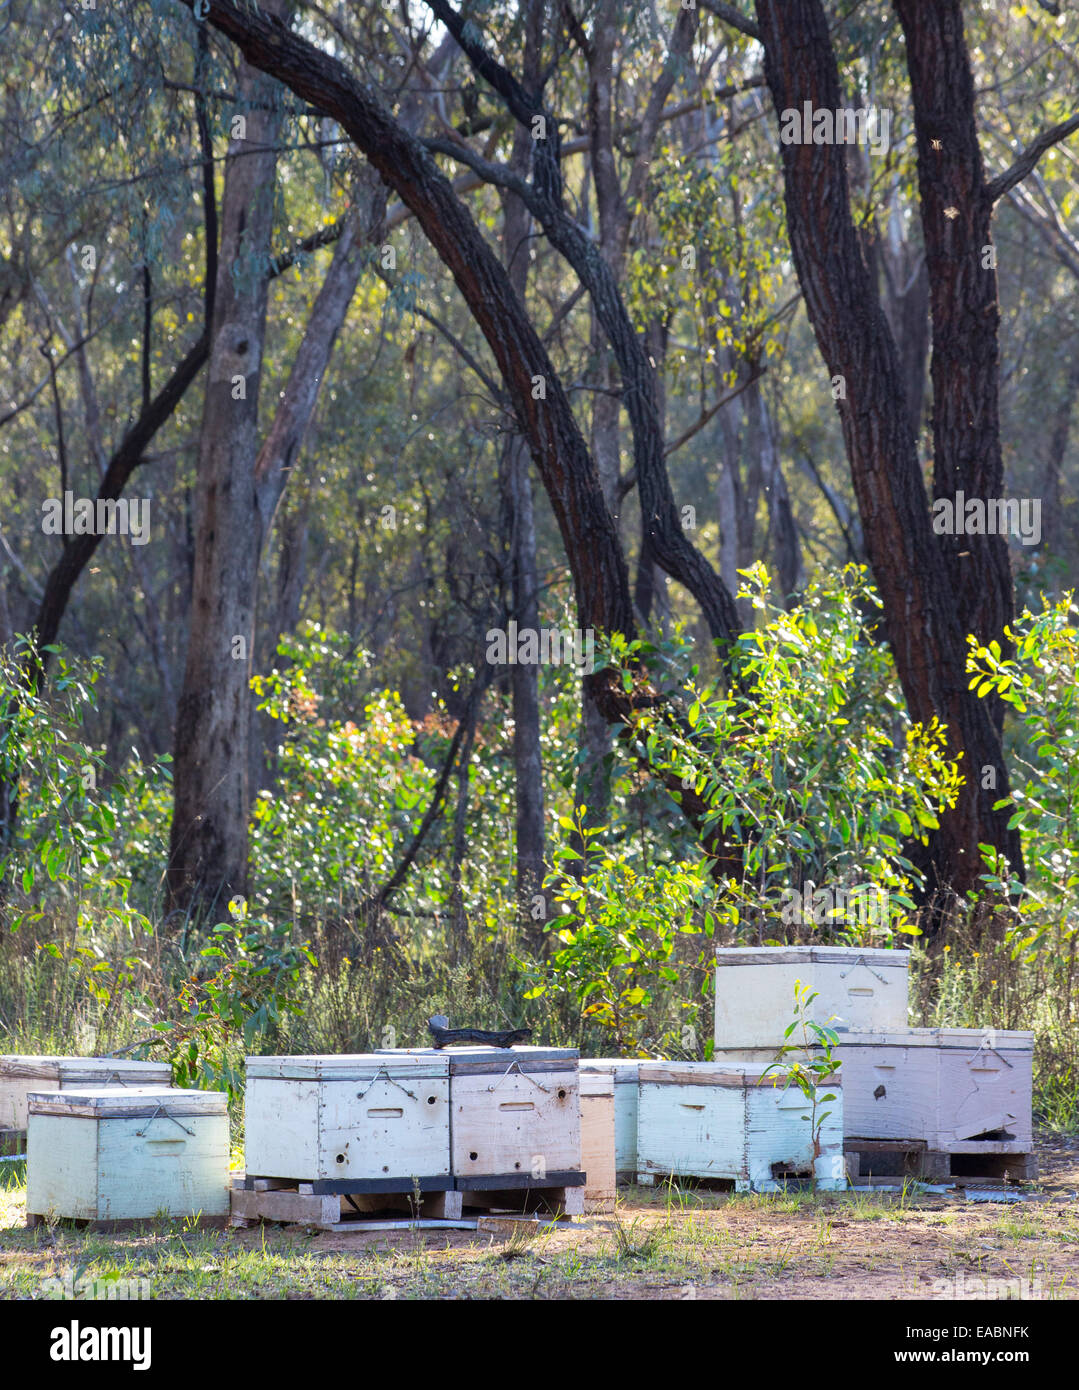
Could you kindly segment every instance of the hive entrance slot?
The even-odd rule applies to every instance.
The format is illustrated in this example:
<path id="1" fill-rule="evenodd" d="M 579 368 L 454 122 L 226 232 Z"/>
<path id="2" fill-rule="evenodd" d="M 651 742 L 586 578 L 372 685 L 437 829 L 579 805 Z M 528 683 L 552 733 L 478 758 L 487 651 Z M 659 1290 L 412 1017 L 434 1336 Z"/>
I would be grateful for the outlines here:
<path id="1" fill-rule="evenodd" d="M 783 1162 L 776 1162 L 771 1165 L 772 1180 L 804 1180 L 811 1181 L 814 1175 L 811 1169 Z"/>

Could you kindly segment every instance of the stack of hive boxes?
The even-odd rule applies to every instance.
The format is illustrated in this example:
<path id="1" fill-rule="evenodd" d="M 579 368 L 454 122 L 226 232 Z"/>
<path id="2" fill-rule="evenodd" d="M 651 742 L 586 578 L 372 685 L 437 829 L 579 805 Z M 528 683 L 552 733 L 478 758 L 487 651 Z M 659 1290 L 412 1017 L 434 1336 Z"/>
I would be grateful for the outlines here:
<path id="1" fill-rule="evenodd" d="M 1034 1177 L 1031 1113 L 1033 1034 L 985 1029 L 908 1028 L 909 956 L 908 951 L 824 946 L 721 948 L 717 953 L 715 1004 L 715 1059 L 723 1062 L 764 1064 L 775 1059 L 793 1015 L 795 980 L 817 994 L 809 1016 L 837 1031 L 843 1095 L 844 1143 L 851 1176 L 892 1178 L 912 1172 L 932 1179 Z"/>
<path id="2" fill-rule="evenodd" d="M 228 1215 L 229 1126 L 225 1093 L 173 1089 L 169 1065 L 107 1058 L 4 1056 L 0 1057 L 0 1119 L 15 1132 L 26 1130 L 28 1224 L 53 1217 L 106 1223 L 148 1220 L 160 1215 L 220 1218 Z"/>

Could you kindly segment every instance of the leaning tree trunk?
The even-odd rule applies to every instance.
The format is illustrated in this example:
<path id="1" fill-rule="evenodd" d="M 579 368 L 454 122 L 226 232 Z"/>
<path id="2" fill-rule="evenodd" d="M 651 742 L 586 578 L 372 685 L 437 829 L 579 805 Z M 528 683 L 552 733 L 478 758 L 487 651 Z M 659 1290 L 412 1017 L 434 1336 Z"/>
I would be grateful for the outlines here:
<path id="1" fill-rule="evenodd" d="M 912 720 L 927 724 L 935 717 L 947 725 L 949 754 L 961 758 L 965 780 L 955 807 L 944 811 L 931 845 L 930 886 L 961 893 L 976 886 L 981 863 L 978 845 L 983 841 L 1006 853 L 1013 865 L 1022 866 L 1017 833 L 1007 830 L 1008 812 L 993 810 L 993 803 L 1009 794 L 999 732 L 989 705 L 967 689 L 965 629 L 956 612 L 953 571 L 933 531 L 897 354 L 859 245 L 851 214 L 844 147 L 786 143 L 782 148 L 788 231 L 807 310 L 830 376 L 845 378 L 847 397 L 839 403 L 842 429 L 864 530 L 866 550 L 883 602 L 889 640 Z M 838 110 L 842 104 L 836 61 L 821 0 L 755 0 L 768 80 L 777 113 L 811 102 L 814 109 Z M 995 770 L 995 789 L 982 788 L 986 767 Z M 992 589 L 997 583 L 994 573 L 985 580 Z"/>
<path id="2" fill-rule="evenodd" d="M 224 0 L 210 0 L 209 21 L 237 44 L 250 63 L 272 73 L 298 95 L 334 116 L 415 216 L 439 256 L 453 276 L 493 354 L 551 502 L 573 577 L 580 623 L 598 631 L 634 633 L 626 566 L 592 461 L 562 385 L 547 352 L 500 265 L 451 186 L 423 145 L 396 122 L 372 90 L 353 78 L 338 60 L 321 52 L 265 12 Z M 592 683 L 605 688 L 607 680 L 598 672 Z M 544 382 L 545 397 L 536 392 L 535 381 Z"/>
<path id="3" fill-rule="evenodd" d="M 267 13 L 226 0 L 209 0 L 209 22 L 234 41 L 250 64 L 271 72 L 297 95 L 335 118 L 412 212 L 443 264 L 449 269 L 493 355 L 523 433 L 528 442 L 559 528 L 574 584 L 579 627 L 634 638 L 635 630 L 626 564 L 594 465 L 550 357 L 496 257 L 427 149 L 395 120 L 371 89 L 352 76 L 339 60 L 322 52 Z M 705 799 L 681 788 L 680 778 L 663 775 L 688 820 L 697 827 L 717 877 L 741 872 L 741 855 L 722 841 L 721 832 L 701 826 L 711 810 Z M 626 694 L 607 668 L 585 676 L 599 711 L 610 722 L 621 726 L 640 697 Z M 703 604 L 711 626 L 724 622 L 722 610 L 734 605 L 703 557 L 698 556 L 720 590 L 706 584 L 711 603 Z M 670 487 L 664 472 L 655 485 Z M 545 384 L 545 396 L 536 391 L 537 380 Z"/>

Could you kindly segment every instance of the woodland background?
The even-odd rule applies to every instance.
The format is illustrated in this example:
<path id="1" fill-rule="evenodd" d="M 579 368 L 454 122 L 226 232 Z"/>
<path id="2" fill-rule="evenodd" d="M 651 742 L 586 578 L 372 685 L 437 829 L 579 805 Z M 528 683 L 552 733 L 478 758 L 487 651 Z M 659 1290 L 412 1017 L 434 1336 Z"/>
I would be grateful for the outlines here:
<path id="1" fill-rule="evenodd" d="M 1038 1028 L 1038 1113 L 1058 1129 L 1077 1127 L 1079 740 L 1075 720 L 1079 321 L 1079 11 L 1064 4 L 760 0 L 753 6 L 566 0 L 265 4 L 8 0 L 0 14 L 0 829 L 3 833 L 0 1040 L 4 1050 L 144 1053 L 172 1058 L 179 1080 L 238 1086 L 244 1051 L 333 1051 L 422 1042 L 429 1012 L 479 1026 L 532 1024 L 535 1040 L 646 1055 L 708 1055 L 711 953 L 715 942 L 831 939 L 913 947 L 917 1022 Z M 1041 541 L 933 534 L 930 505 L 957 494 L 1040 499 Z M 777 112 L 804 102 L 890 111 L 889 147 L 781 145 Z M 42 503 L 66 494 L 149 500 L 151 538 L 43 534 Z M 488 663 L 488 633 L 509 625 L 595 631 L 597 669 Z M 888 893 L 888 921 L 868 926 L 841 903 L 861 887 Z M 782 920 L 784 891 L 831 893 L 814 922 Z"/>

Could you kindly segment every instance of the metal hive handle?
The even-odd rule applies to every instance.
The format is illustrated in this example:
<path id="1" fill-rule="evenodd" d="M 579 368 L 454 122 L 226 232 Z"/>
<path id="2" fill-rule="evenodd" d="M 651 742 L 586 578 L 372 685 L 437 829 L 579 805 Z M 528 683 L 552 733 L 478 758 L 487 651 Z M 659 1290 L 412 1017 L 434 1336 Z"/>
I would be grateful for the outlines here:
<path id="1" fill-rule="evenodd" d="M 164 1105 L 158 1105 L 146 1123 L 143 1129 L 135 1132 L 137 1137 L 144 1137 L 150 1125 L 159 1115 L 171 1121 L 192 1138 L 196 1132 L 181 1124 L 179 1120 L 168 1112 Z"/>
<path id="2" fill-rule="evenodd" d="M 532 1077 L 522 1070 L 519 1061 L 514 1060 L 495 1084 L 487 1087 L 489 1093 L 494 1092 L 502 1083 L 510 1073 L 516 1070 L 518 1074 L 535 1086 L 538 1089 L 545 1093 L 549 1092 L 550 1088 L 543 1086 Z"/>

